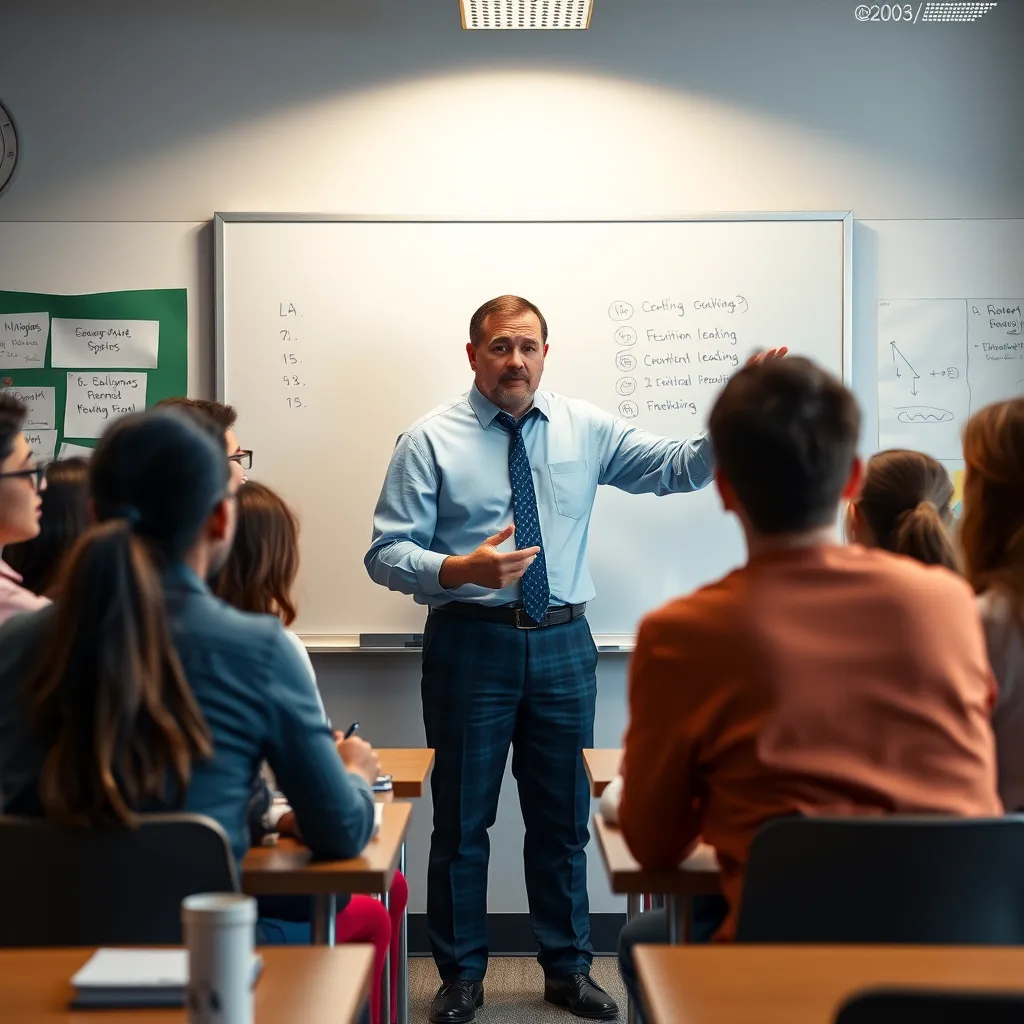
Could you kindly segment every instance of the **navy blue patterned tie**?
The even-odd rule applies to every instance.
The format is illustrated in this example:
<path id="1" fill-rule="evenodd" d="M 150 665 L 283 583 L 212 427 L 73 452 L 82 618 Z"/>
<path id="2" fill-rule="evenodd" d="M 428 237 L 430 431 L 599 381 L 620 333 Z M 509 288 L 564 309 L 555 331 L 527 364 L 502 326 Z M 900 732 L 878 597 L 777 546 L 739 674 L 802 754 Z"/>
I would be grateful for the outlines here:
<path id="1" fill-rule="evenodd" d="M 536 497 L 531 469 L 522 434 L 522 421 L 517 423 L 507 412 L 499 412 L 494 420 L 510 433 L 509 472 L 513 503 L 516 546 L 520 549 L 536 546 L 542 548 L 522 578 L 522 595 L 525 612 L 535 622 L 539 622 L 547 612 L 550 594 L 545 555 L 543 548 Z"/>

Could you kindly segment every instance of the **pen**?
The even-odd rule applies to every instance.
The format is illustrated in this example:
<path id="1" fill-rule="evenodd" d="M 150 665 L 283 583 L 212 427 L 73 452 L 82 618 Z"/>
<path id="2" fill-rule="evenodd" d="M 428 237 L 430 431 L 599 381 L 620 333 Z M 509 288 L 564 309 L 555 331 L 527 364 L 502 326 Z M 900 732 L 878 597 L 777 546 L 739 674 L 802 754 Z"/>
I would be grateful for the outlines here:
<path id="1" fill-rule="evenodd" d="M 349 739 L 359 727 L 359 721 L 354 721 L 350 726 L 346 732 L 344 733 L 343 740 Z"/>

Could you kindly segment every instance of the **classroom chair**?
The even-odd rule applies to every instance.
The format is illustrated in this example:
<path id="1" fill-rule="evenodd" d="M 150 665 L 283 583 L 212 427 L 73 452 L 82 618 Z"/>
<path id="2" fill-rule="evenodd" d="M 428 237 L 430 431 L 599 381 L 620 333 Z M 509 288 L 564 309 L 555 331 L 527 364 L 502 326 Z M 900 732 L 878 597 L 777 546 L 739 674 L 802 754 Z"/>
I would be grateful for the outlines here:
<path id="1" fill-rule="evenodd" d="M 1020 1024 L 1024 1019 L 1024 993 L 1001 993 L 903 990 L 893 989 L 870 991 L 855 994 L 842 1005 L 835 1019 L 835 1024 Z"/>
<path id="2" fill-rule="evenodd" d="M 818 818 L 788 817 L 769 822 L 758 831 L 751 846 L 737 928 L 736 941 L 770 943 L 862 943 L 885 944 L 1008 945 L 1024 944 L 1024 817 L 1015 815 L 994 819 L 972 819 L 926 816 L 890 816 L 870 818 Z"/>
<path id="3" fill-rule="evenodd" d="M 0 947 L 147 944 L 181 944 L 180 902 L 184 896 L 195 893 L 237 891 L 239 887 L 233 856 L 226 833 L 216 821 L 193 813 L 140 815 L 138 828 L 80 829 L 60 828 L 41 820 L 0 815 Z"/>

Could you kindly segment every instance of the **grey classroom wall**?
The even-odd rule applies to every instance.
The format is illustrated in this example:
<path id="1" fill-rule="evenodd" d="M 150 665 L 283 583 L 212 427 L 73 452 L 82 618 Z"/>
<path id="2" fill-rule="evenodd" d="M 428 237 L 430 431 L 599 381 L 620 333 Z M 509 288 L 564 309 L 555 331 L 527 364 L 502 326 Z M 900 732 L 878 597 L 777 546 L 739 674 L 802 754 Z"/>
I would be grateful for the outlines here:
<path id="1" fill-rule="evenodd" d="M 14 178 L 0 198 L 0 286 L 40 291 L 187 286 L 190 291 L 190 393 L 212 393 L 212 301 L 208 220 L 215 211 L 331 212 L 492 217 L 621 217 L 699 212 L 852 209 L 857 219 L 1024 218 L 1021 43 L 1024 39 L 1024 4 L 1007 2 L 972 26 L 857 24 L 849 0 L 598 0 L 588 33 L 462 33 L 456 0 L 151 0 L 2 4 L 0 97 L 18 126 L 22 153 Z M 337 722 L 360 718 L 365 734 L 382 746 L 422 742 L 414 657 L 343 655 L 315 658 L 329 710 Z M 522 827 L 508 777 L 492 840 L 491 911 L 525 910 L 521 863 Z M 597 743 L 617 746 L 624 726 L 625 657 L 605 656 L 599 671 Z M 429 800 L 417 806 L 410 849 L 411 909 L 422 912 Z M 592 855 L 591 890 L 594 911 L 621 910 Z M 855 268 L 874 265 L 873 228 L 857 224 Z M 855 351 L 854 376 L 870 382 L 874 355 Z M 342 473 L 344 452 L 326 452 L 319 464 Z M 854 307 L 870 319 L 874 294 L 861 290 Z"/>

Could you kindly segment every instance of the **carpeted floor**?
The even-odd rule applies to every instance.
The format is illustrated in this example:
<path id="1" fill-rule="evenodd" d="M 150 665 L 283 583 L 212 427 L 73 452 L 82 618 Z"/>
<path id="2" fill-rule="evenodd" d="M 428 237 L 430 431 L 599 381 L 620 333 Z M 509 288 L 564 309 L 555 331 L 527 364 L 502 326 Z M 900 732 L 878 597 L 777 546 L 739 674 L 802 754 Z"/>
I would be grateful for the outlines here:
<path id="1" fill-rule="evenodd" d="M 543 1001 L 543 974 L 535 959 L 527 957 L 491 957 L 484 985 L 484 1007 L 476 1014 L 478 1024 L 571 1024 L 579 1019 Z M 409 1024 L 427 1024 L 429 1004 L 440 982 L 432 959 L 428 957 L 410 958 Z M 626 1022 L 626 996 L 618 972 L 617 961 L 609 956 L 594 959 L 592 974 L 595 981 L 608 991 L 619 1005 L 619 1022 Z"/>

